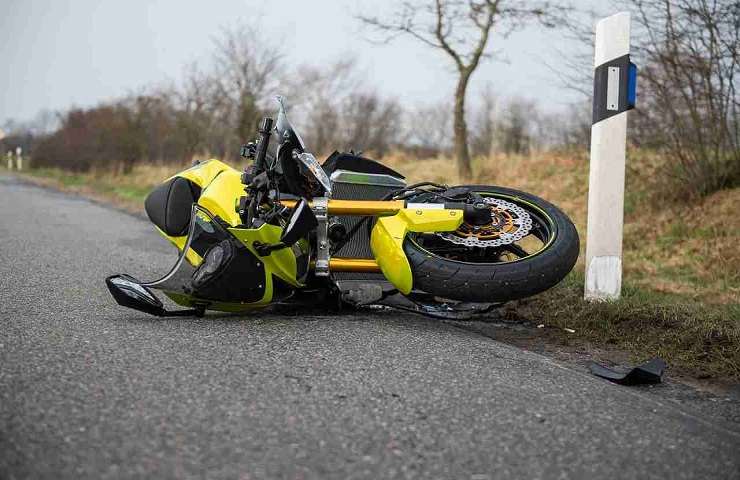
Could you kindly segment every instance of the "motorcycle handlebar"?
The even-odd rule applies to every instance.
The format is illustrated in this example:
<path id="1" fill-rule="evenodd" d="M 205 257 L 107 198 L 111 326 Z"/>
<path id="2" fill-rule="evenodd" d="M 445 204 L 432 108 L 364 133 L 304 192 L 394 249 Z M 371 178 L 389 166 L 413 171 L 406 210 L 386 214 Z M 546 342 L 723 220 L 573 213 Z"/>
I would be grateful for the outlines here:
<path id="1" fill-rule="evenodd" d="M 269 117 L 264 117 L 261 122 L 258 131 L 258 139 L 257 150 L 255 155 L 254 166 L 255 164 L 254 174 L 264 170 L 264 165 L 268 146 L 273 124 L 273 119 Z"/>

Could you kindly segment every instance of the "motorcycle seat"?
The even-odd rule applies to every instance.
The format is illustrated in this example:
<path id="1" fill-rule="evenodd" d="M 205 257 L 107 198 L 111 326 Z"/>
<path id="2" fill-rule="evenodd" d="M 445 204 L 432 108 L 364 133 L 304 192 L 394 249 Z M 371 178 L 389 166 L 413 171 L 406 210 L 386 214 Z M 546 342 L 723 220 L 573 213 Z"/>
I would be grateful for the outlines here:
<path id="1" fill-rule="evenodd" d="M 150 220 L 168 236 L 181 236 L 186 234 L 190 223 L 192 204 L 198 201 L 201 191 L 200 187 L 186 178 L 180 177 L 173 177 L 157 187 L 148 195 L 145 201 L 145 210 Z"/>
<path id="2" fill-rule="evenodd" d="M 373 160 L 350 153 L 340 153 L 335 151 L 328 157 L 322 165 L 322 167 L 329 176 L 336 170 L 346 170 L 363 173 L 380 174 L 389 175 L 403 180 L 405 177 L 391 168 Z"/>

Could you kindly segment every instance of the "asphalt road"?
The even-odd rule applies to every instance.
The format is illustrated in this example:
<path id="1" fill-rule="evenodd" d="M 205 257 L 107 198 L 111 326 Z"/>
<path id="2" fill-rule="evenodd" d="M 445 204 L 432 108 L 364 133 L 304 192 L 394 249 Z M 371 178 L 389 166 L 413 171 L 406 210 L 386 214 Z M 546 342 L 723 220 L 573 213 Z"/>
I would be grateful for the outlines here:
<path id="1" fill-rule="evenodd" d="M 470 331 L 413 315 L 392 313 L 335 316 L 314 314 L 231 316 L 159 320 L 115 305 L 102 282 L 106 275 L 123 271 L 148 277 L 172 265 L 174 250 L 141 219 L 78 198 L 27 185 L 0 174 L 0 317 L 0 478 L 408 478 L 740 478 L 740 433 L 735 424 L 725 423 L 639 389 L 616 386 L 536 354 L 519 350 Z"/>

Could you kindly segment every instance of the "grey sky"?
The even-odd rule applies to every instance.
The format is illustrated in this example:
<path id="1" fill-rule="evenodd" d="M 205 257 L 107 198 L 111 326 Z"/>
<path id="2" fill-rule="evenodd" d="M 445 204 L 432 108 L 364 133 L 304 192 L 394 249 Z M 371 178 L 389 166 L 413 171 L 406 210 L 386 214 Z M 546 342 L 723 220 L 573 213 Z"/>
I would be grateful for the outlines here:
<path id="1" fill-rule="evenodd" d="M 454 80 L 448 58 L 439 52 L 429 50 L 410 39 L 400 39 L 389 45 L 378 46 L 367 42 L 352 14 L 358 10 L 392 11 L 394 0 L 328 0 L 267 2 L 246 0 L 223 0 L 207 2 L 164 0 L 97 1 L 93 0 L 0 0 L 0 58 L 3 74 L 0 78 L 0 123 L 8 118 L 29 119 L 42 109 L 60 110 L 73 106 L 88 106 L 155 83 L 178 80 L 186 63 L 207 58 L 212 50 L 212 40 L 221 27 L 252 19 L 259 22 L 263 31 L 286 48 L 290 62 L 319 64 L 332 61 L 343 55 L 356 55 L 371 85 L 406 102 L 433 101 L 451 96 Z M 493 51 L 503 51 L 480 68 L 473 78 L 472 89 L 478 89 L 489 82 L 499 95 L 518 95 L 538 100 L 548 108 L 555 108 L 573 99 L 573 94 L 561 86 L 557 77 L 544 64 L 560 64 L 559 52 L 578 47 L 569 44 L 562 32 L 533 27 L 504 40 L 493 38 Z"/>

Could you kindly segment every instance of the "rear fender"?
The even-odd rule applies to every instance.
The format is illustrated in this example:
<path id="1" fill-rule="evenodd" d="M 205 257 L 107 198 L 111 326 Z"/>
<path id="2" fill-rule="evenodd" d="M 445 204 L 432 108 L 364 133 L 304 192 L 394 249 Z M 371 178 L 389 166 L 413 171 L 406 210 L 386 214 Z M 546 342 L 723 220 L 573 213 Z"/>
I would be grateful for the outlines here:
<path id="1" fill-rule="evenodd" d="M 463 220 L 463 211 L 455 209 L 431 208 L 403 208 L 394 215 L 379 218 L 372 230 L 370 244 L 372 252 L 383 274 L 401 293 L 406 294 L 411 292 L 413 285 L 413 278 L 410 265 L 403 249 L 404 238 L 408 232 L 431 232 L 454 231 L 459 227 Z"/>

